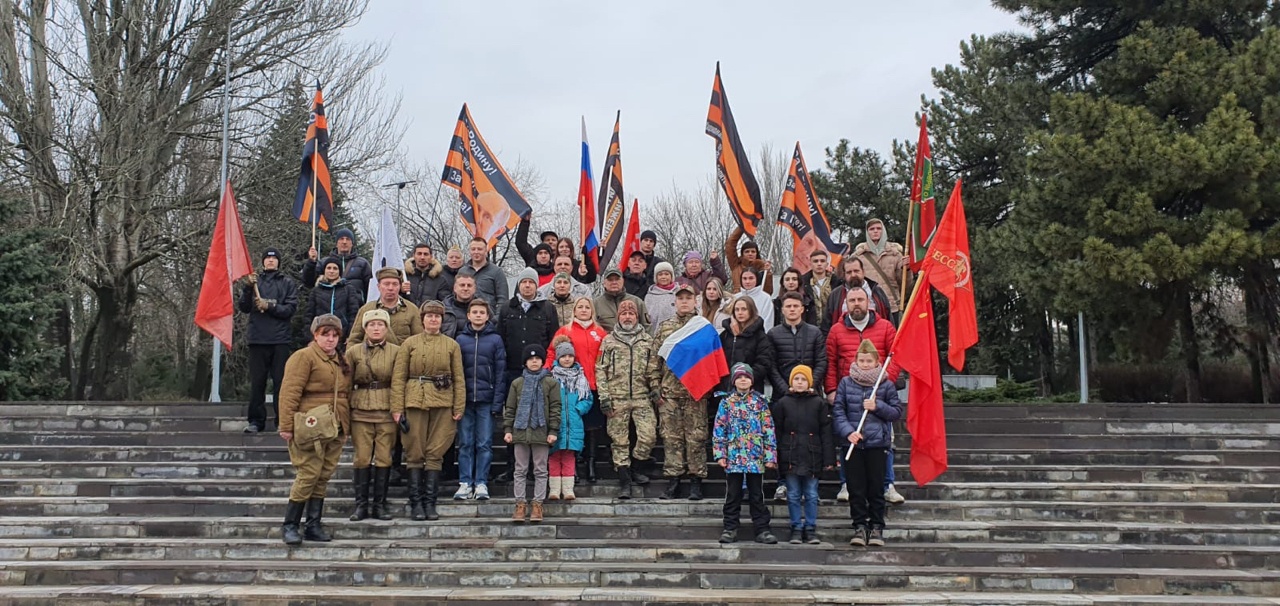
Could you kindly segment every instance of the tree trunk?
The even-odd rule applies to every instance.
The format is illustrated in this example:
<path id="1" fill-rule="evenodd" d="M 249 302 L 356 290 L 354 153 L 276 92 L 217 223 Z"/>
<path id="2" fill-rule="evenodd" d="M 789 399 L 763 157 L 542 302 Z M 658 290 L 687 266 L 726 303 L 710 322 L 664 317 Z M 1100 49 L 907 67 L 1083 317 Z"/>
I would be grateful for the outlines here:
<path id="1" fill-rule="evenodd" d="M 1050 397 L 1054 391 L 1054 380 L 1055 372 L 1053 335 L 1050 324 L 1049 311 L 1044 311 L 1039 314 L 1040 318 L 1036 326 L 1035 337 L 1038 353 L 1040 372 L 1040 397 Z"/>
<path id="2" fill-rule="evenodd" d="M 97 400 L 130 400 L 133 396 L 131 375 L 132 361 L 129 345 L 134 329 L 132 315 L 137 302 L 137 288 L 132 278 L 124 278 L 121 283 L 95 289 L 98 303 L 98 312 L 96 324 L 96 338 L 92 346 L 91 397 Z"/>
<path id="3" fill-rule="evenodd" d="M 1200 350 L 1196 336 L 1195 329 L 1191 295 L 1189 289 L 1185 285 L 1180 291 L 1180 320 L 1179 324 L 1182 349 L 1185 365 L 1185 382 L 1187 403 L 1199 403 L 1203 402 L 1202 387 L 1202 377 L 1200 361 Z"/>

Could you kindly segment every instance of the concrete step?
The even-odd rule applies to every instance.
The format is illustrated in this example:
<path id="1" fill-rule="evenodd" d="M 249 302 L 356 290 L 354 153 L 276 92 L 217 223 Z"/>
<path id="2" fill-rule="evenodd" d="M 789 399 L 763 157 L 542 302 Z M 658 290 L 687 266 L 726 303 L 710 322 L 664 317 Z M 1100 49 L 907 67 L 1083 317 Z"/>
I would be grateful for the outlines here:
<path id="1" fill-rule="evenodd" d="M 1151 484 L 1184 483 L 1280 484 L 1280 466 L 1175 465 L 1144 467 L 1125 465 L 1025 465 L 999 467 L 952 463 L 944 478 L 954 482 L 1138 482 Z M 186 478 L 293 479 L 293 467 L 284 459 L 277 461 L 251 462 L 180 462 L 165 463 L 117 461 L 92 463 L 61 461 L 0 461 L 0 478 Z M 907 453 L 900 453 L 895 469 L 903 484 L 909 484 L 910 471 Z M 333 476 L 338 480 L 350 479 L 352 472 L 349 455 Z M 605 463 L 600 463 L 599 473 L 606 474 Z M 950 460 L 955 461 L 958 457 L 953 452 Z"/>
<path id="2" fill-rule="evenodd" d="M 1183 545 L 1280 547 L 1280 535 L 1271 524 L 1190 524 L 1081 521 L 961 520 L 914 520 L 893 516 L 885 535 L 896 543 L 1071 543 L 1085 545 Z M 327 503 L 326 525 L 338 540 L 449 539 L 560 539 L 623 540 L 680 541 L 713 536 L 720 530 L 719 518 L 639 517 L 554 517 L 538 525 L 513 524 L 502 518 L 446 518 L 436 522 L 414 522 L 402 517 L 398 520 L 350 522 L 345 517 L 350 512 Z M 13 539 L 51 538 L 91 539 L 104 538 L 201 538 L 227 540 L 265 537 L 281 524 L 277 517 L 15 516 L 0 517 L 0 538 Z M 819 533 L 833 544 L 844 545 L 853 534 L 846 510 L 823 510 L 835 516 L 819 519 Z M 785 530 L 786 516 L 774 517 L 775 527 Z"/>
<path id="3" fill-rule="evenodd" d="M 1280 503 L 1280 485 L 1214 483 L 1017 482 L 981 482 L 973 483 L 936 481 L 922 488 L 899 482 L 898 491 L 910 500 L 1048 500 L 1130 502 L 1135 503 L 1167 502 L 1190 503 L 1220 502 L 1243 503 Z M 20 497 L 179 497 L 190 496 L 232 498 L 255 497 L 288 497 L 293 478 L 263 479 L 216 478 L 193 481 L 188 478 L 96 478 L 71 479 L 24 478 L 20 479 L 0 479 L 0 493 Z M 610 480 L 592 485 L 584 482 L 574 488 L 580 497 L 616 497 L 620 492 L 618 485 Z M 711 477 L 703 482 L 703 490 L 707 498 L 722 498 L 726 492 L 724 478 Z M 656 498 L 664 491 L 666 483 L 659 480 L 643 487 L 633 487 L 633 495 Z M 339 481 L 330 483 L 328 493 L 331 498 L 353 497 L 353 486 L 350 482 Z M 831 481 L 824 487 L 833 499 L 838 488 L 835 472 L 827 472 Z M 490 492 L 498 497 L 510 496 L 511 486 L 493 485 Z"/>
<path id="4" fill-rule="evenodd" d="M 0 585 L 49 585 L 246 584 L 420 587 L 444 586 L 449 587 L 652 587 L 742 590 L 759 589 L 810 590 L 891 589 L 918 591 L 1033 591 L 1059 593 L 1076 591 L 1121 594 L 1175 594 L 1273 597 L 1280 588 L 1280 572 L 1272 570 L 1082 567 L 973 567 L 877 565 L 816 567 L 809 564 L 676 562 L 649 563 L 580 561 L 564 562 L 432 562 L 429 567 L 416 560 L 366 562 L 319 557 L 313 560 L 163 560 L 0 561 Z M 333 551 L 337 556 L 343 549 L 305 544 L 297 550 Z M 770 548 L 780 556 L 793 550 L 775 546 Z M 891 554 L 893 546 L 871 550 Z"/>
<path id="5" fill-rule="evenodd" d="M 1081 520 L 1183 523 L 1192 524 L 1280 524 L 1280 503 L 1259 503 L 1149 502 L 1137 507 L 1131 502 L 1085 501 L 956 500 L 932 501 L 916 499 L 890 509 L 890 520 Z M 232 516 L 275 517 L 282 514 L 285 504 L 284 498 L 185 497 L 0 497 L 0 510 L 9 516 L 127 515 L 227 517 Z M 554 517 L 610 516 L 615 517 L 719 517 L 722 504 L 714 499 L 700 501 L 644 499 L 625 501 L 597 497 L 579 499 L 571 503 L 548 502 L 548 515 Z M 440 499 L 440 514 L 447 518 L 499 518 L 509 516 L 512 505 L 511 499 L 497 499 L 481 502 Z M 845 505 L 824 505 L 819 508 L 821 518 L 835 519 L 848 517 Z M 325 502 L 334 511 L 348 511 L 353 504 L 349 498 L 332 498 Z M 774 517 L 780 519 L 786 515 L 786 504 L 770 503 Z M 397 499 L 394 507 L 401 507 L 405 502 Z"/>
<path id="6" fill-rule="evenodd" d="M 741 542 L 730 545 L 718 544 L 718 528 L 708 528 L 702 537 L 683 540 L 676 544 L 666 540 L 590 539 L 497 538 L 358 540 L 342 540 L 298 550 L 282 543 L 277 535 L 243 539 L 149 538 L 41 539 L 0 539 L 0 560 L 61 562 L 91 559 L 112 560 L 234 560 L 395 562 L 399 561 L 495 563 L 534 562 L 542 564 L 590 561 L 594 563 L 625 562 L 639 565 L 668 562 L 748 563 L 802 565 L 825 568 L 832 567 L 884 565 L 946 567 L 1075 567 L 1245 569 L 1280 569 L 1280 551 L 1273 546 L 1094 545 L 1066 543 L 1017 544 L 1003 543 L 903 543 L 889 537 L 889 546 L 883 549 L 852 549 L 846 544 L 793 545 L 780 542 L 776 547 L 754 543 L 749 525 L 740 531 Z"/>
<path id="7" fill-rule="evenodd" d="M 579 588 L 543 587 L 532 593 L 526 588 L 440 587 L 425 588 L 360 586 L 350 587 L 279 585 L 122 585 L 21 587 L 0 585 L 0 599 L 35 606 L 89 603 L 104 606 L 134 606 L 188 604 L 249 604 L 279 606 L 336 606 L 376 604 L 482 604 L 560 606 L 567 604 L 600 605 L 665 604 L 716 606 L 795 606 L 844 605 L 917 606 L 924 604 L 943 606 L 1205 606 L 1205 596 L 1080 593 L 1066 594 L 996 591 L 969 594 L 938 591 L 911 591 L 866 589 L 842 591 L 787 590 L 739 590 L 688 588 Z M 1216 595 L 1212 597 L 1214 606 L 1276 606 L 1280 599 L 1260 597 Z"/>

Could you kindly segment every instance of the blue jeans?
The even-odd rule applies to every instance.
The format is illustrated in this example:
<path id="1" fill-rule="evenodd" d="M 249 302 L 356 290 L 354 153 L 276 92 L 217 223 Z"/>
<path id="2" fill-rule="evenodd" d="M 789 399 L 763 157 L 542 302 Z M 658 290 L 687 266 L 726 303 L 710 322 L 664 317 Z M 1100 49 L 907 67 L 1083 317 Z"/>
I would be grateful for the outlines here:
<path id="1" fill-rule="evenodd" d="M 890 485 L 895 484 L 894 465 L 894 450 L 891 448 L 886 451 L 886 470 L 884 486 L 884 490 L 887 491 Z"/>
<path id="2" fill-rule="evenodd" d="M 818 477 L 814 475 L 806 476 L 787 474 L 785 480 L 787 491 L 788 510 L 790 519 L 790 526 L 792 530 L 809 529 L 815 529 L 818 510 Z"/>
<path id="3" fill-rule="evenodd" d="M 459 424 L 457 450 L 458 450 L 459 482 L 472 485 L 486 484 L 492 458 L 493 417 L 491 413 L 492 403 L 468 403 Z"/>

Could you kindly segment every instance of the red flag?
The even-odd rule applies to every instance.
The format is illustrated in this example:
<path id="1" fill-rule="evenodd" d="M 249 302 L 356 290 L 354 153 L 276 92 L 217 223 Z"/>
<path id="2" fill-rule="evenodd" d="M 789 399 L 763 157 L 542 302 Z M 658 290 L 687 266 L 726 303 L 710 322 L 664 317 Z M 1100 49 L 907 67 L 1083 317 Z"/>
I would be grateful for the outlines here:
<path id="1" fill-rule="evenodd" d="M 922 270 L 922 276 L 927 275 L 930 284 L 948 299 L 949 309 L 948 315 L 949 333 L 948 361 L 956 370 L 963 370 L 966 350 L 978 342 L 976 307 L 972 280 L 967 223 L 961 195 L 961 182 L 957 181 L 946 209 L 929 246 Z"/>
<path id="2" fill-rule="evenodd" d="M 910 381 L 907 428 L 912 438 L 910 453 L 910 469 L 918 485 L 922 486 L 935 479 L 947 469 L 946 433 L 942 394 L 943 390 L 934 321 L 932 301 L 927 274 L 921 274 L 908 305 L 902 316 L 902 322 L 891 349 L 894 362 L 910 373 Z"/>
<path id="3" fill-rule="evenodd" d="M 207 260 L 196 309 L 195 324 L 222 342 L 228 350 L 232 347 L 233 324 L 233 309 L 232 284 L 241 277 L 253 273 L 252 264 L 243 232 L 230 182 L 228 180 L 221 204 Z"/>
<path id="4" fill-rule="evenodd" d="M 913 173 L 908 224 L 910 229 L 907 238 L 907 256 L 911 271 L 920 271 L 924 259 L 924 255 L 936 226 L 933 159 L 927 131 L 927 115 L 921 115 L 920 130 L 916 158 Z"/>
<path id="5" fill-rule="evenodd" d="M 631 255 L 635 251 L 639 250 L 640 222 L 638 207 L 638 198 L 633 200 L 633 204 L 628 222 L 627 229 L 624 237 L 622 255 L 618 261 L 618 267 L 625 271 Z"/>

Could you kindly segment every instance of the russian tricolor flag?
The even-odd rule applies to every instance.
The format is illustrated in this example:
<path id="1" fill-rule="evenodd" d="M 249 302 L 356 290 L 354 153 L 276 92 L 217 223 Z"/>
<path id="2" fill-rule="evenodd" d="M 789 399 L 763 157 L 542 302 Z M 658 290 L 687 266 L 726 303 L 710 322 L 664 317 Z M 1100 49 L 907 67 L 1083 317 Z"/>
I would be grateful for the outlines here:
<path id="1" fill-rule="evenodd" d="M 593 270 L 599 272 L 599 259 L 600 247 L 594 200 L 594 187 L 585 122 L 585 117 L 582 117 L 582 157 L 580 175 L 580 186 L 577 198 L 580 218 L 580 239 L 584 253 L 584 262 L 589 263 Z"/>
<path id="2" fill-rule="evenodd" d="M 718 385 L 721 378 L 729 372 L 718 333 L 709 321 L 700 315 L 694 315 L 685 325 L 667 338 L 660 346 L 659 355 L 666 360 L 667 365 L 695 399 L 700 399 Z"/>

